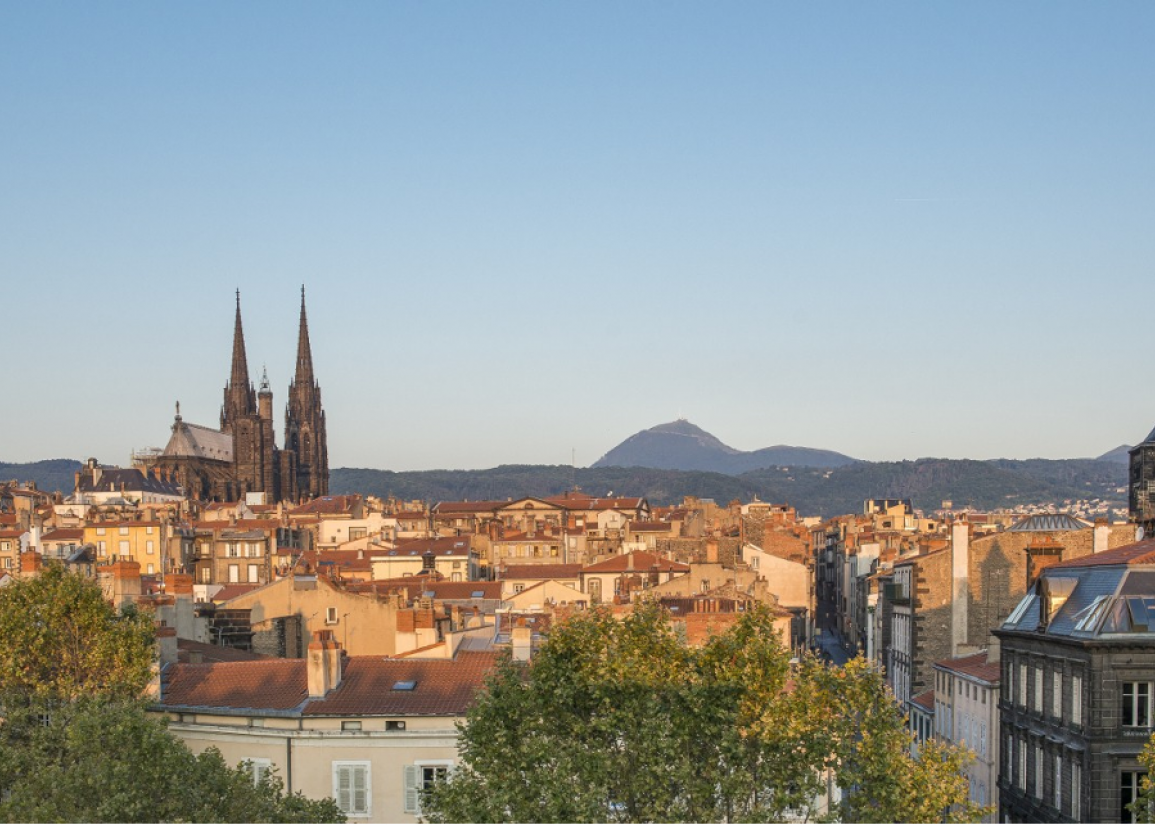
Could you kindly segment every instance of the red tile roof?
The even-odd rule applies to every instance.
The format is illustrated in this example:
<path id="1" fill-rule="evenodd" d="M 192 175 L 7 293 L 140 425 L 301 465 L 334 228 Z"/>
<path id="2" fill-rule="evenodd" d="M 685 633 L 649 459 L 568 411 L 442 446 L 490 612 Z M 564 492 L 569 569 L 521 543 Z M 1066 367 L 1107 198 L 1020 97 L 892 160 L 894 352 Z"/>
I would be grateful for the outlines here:
<path id="1" fill-rule="evenodd" d="M 504 568 L 500 575 L 501 579 L 520 579 L 539 580 L 562 579 L 577 579 L 583 567 L 578 564 L 541 564 L 531 565 L 510 565 Z"/>
<path id="2" fill-rule="evenodd" d="M 1001 673 L 1000 662 L 988 662 L 988 652 L 983 652 L 963 657 L 947 659 L 935 663 L 936 667 L 966 675 L 995 685 L 1000 681 Z"/>
<path id="3" fill-rule="evenodd" d="M 307 684 L 306 661 L 301 659 L 287 660 L 274 659 L 265 661 L 170 665 L 166 670 L 162 698 L 165 706 L 189 706 L 230 709 L 261 709 L 285 711 L 299 708 L 307 699 Z"/>
<path id="4" fill-rule="evenodd" d="M 916 696 L 911 699 L 912 704 L 918 705 L 928 711 L 933 712 L 935 708 L 934 704 L 935 690 L 930 690 Z"/>
<path id="5" fill-rule="evenodd" d="M 48 532 L 42 535 L 41 541 L 66 541 L 83 539 L 84 530 L 80 528 L 60 528 Z"/>
<path id="6" fill-rule="evenodd" d="M 583 573 L 632 572 L 647 572 L 656 569 L 660 571 L 679 572 L 689 572 L 689 566 L 651 553 L 641 551 L 614 557 L 583 568 Z"/>
<path id="7" fill-rule="evenodd" d="M 371 551 L 373 556 L 384 558 L 391 556 L 421 556 L 430 551 L 436 556 L 455 556 L 468 555 L 471 550 L 471 544 L 468 537 L 445 537 L 443 538 L 425 538 L 403 539 L 397 541 L 393 550 L 383 550 L 375 549 Z"/>
<path id="8" fill-rule="evenodd" d="M 190 707 L 234 711 L 298 711 L 305 715 L 456 716 L 464 714 L 495 663 L 497 653 L 459 652 L 455 659 L 402 659 L 365 656 L 345 658 L 341 684 L 322 699 L 307 698 L 307 662 L 302 659 L 173 665 L 166 669 L 162 705 L 169 708 Z M 408 681 L 417 682 L 413 690 L 393 690 L 395 683 Z"/>
<path id="9" fill-rule="evenodd" d="M 1110 565 L 1127 565 L 1150 564 L 1155 563 L 1155 539 L 1149 539 L 1143 541 L 1094 554 L 1050 565 L 1046 569 L 1050 571 L 1061 569 L 1077 568 Z"/>
<path id="10" fill-rule="evenodd" d="M 356 495 L 342 495 L 340 496 L 325 496 L 314 499 L 292 510 L 292 516 L 311 514 L 341 514 L 351 512 L 360 501 L 361 497 Z"/>
<path id="11" fill-rule="evenodd" d="M 653 521 L 629 521 L 628 529 L 633 532 L 670 532 L 673 527 L 669 522 Z"/>
<path id="12" fill-rule="evenodd" d="M 433 507 L 433 515 L 471 514 L 489 512 L 510 503 L 506 501 L 481 501 L 467 502 L 440 502 Z"/>

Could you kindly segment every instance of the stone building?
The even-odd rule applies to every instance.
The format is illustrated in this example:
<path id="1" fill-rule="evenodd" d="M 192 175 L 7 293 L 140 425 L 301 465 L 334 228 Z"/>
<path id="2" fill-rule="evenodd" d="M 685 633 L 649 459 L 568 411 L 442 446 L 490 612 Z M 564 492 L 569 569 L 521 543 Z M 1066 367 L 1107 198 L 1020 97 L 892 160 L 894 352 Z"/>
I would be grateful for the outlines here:
<path id="1" fill-rule="evenodd" d="M 1150 535 L 1155 527 L 1155 430 L 1153 430 L 1144 441 L 1130 450 L 1129 505 L 1131 519 L 1143 528 L 1146 535 Z"/>
<path id="2" fill-rule="evenodd" d="M 1000 819 L 1006 822 L 1134 822 L 1127 805 L 1134 800 L 1144 772 L 1137 759 L 1153 732 L 1152 694 L 1155 683 L 1155 630 L 1149 617 L 1155 612 L 1155 541 L 1149 540 L 1049 566 L 995 634 L 1000 641 L 1003 691 L 1000 703 L 1001 750 L 999 779 Z"/>
<path id="3" fill-rule="evenodd" d="M 275 444 L 272 394 L 266 374 L 256 391 L 249 377 L 238 290 L 230 377 L 224 391 L 219 430 L 183 421 L 178 404 L 169 442 L 160 454 L 141 457 L 146 469 L 157 469 L 167 477 L 174 477 L 189 497 L 202 500 L 233 501 L 258 492 L 271 501 L 299 501 L 327 494 L 329 477 L 325 415 L 321 402 L 321 392 L 313 371 L 304 295 L 302 288 L 296 371 L 290 386 L 285 418 L 285 448 L 279 450 Z"/>

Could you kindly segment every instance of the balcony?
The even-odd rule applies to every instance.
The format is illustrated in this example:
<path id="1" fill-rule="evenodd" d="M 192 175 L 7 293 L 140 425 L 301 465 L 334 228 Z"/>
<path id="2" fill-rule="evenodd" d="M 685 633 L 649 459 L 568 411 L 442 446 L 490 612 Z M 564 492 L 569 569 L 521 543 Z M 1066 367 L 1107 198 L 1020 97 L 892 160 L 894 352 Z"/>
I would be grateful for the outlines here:
<path id="1" fill-rule="evenodd" d="M 886 600 L 893 604 L 898 604 L 909 605 L 910 599 L 905 587 L 899 584 L 888 584 L 884 586 L 884 596 Z"/>

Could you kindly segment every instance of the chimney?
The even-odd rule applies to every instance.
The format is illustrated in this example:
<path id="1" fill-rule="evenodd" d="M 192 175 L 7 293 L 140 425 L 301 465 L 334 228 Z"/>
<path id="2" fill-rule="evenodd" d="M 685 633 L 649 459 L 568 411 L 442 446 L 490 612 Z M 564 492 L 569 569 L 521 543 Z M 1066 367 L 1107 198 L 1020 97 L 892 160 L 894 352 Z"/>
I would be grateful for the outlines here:
<path id="1" fill-rule="evenodd" d="M 952 656 L 962 655 L 961 650 L 968 643 L 969 629 L 969 547 L 970 525 L 964 518 L 951 524 L 952 592 L 951 613 L 952 635 Z"/>
<path id="2" fill-rule="evenodd" d="M 178 641 L 176 627 L 164 626 L 156 628 L 156 635 L 159 661 L 161 668 L 178 661 Z"/>
<path id="3" fill-rule="evenodd" d="M 309 698 L 322 698 L 341 683 L 342 671 L 341 648 L 333 637 L 332 631 L 326 630 L 314 631 L 314 640 L 308 645 L 307 664 L 307 681 Z"/>
<path id="4" fill-rule="evenodd" d="M 525 623 L 524 618 L 519 618 L 516 625 L 511 630 L 512 653 L 514 661 L 528 662 L 532 655 L 532 631 Z"/>
<path id="5" fill-rule="evenodd" d="M 1109 525 L 1106 519 L 1096 519 L 1093 530 L 1093 553 L 1101 553 L 1108 549 L 1110 530 Z"/>
<path id="6" fill-rule="evenodd" d="M 19 564 L 19 571 L 22 576 L 31 576 L 35 575 L 40 571 L 41 565 L 41 557 L 39 553 L 35 552 L 25 552 L 20 555 Z"/>

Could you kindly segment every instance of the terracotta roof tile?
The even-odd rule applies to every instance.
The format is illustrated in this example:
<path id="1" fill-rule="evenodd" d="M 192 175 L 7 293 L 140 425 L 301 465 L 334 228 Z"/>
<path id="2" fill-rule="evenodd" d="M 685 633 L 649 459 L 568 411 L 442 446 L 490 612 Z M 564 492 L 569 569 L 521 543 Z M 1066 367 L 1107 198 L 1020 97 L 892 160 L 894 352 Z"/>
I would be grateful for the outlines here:
<path id="1" fill-rule="evenodd" d="M 977 654 L 943 660 L 935 663 L 935 667 L 970 676 L 989 683 L 996 684 L 1001 680 L 1001 667 L 999 662 L 988 662 L 988 652 L 984 651 Z"/>
<path id="2" fill-rule="evenodd" d="M 170 665 L 165 672 L 165 684 L 163 690 L 163 704 L 167 706 L 181 706 L 234 709 L 263 709 L 285 711 L 297 708 L 307 699 L 307 677 L 305 660 L 270 660 L 254 662 L 238 662 Z"/>
<path id="3" fill-rule="evenodd" d="M 344 659 L 342 683 L 324 698 L 309 700 L 307 693 L 307 662 L 299 659 L 171 665 L 166 671 L 162 706 L 208 708 L 235 711 L 251 710 L 292 711 L 300 709 L 304 715 L 417 715 L 454 716 L 464 714 L 496 661 L 497 653 L 459 652 L 455 659 L 399 659 L 365 656 Z M 397 682 L 415 681 L 414 690 L 393 690 Z"/>
<path id="4" fill-rule="evenodd" d="M 62 528 L 53 530 L 42 535 L 41 541 L 61 541 L 78 540 L 83 538 L 84 531 L 80 528 Z"/>
<path id="5" fill-rule="evenodd" d="M 650 553 L 641 551 L 614 557 L 583 568 L 583 573 L 622 572 L 648 572 L 656 567 L 659 571 L 682 572 L 688 572 L 690 566 Z"/>
<path id="6" fill-rule="evenodd" d="M 1059 569 L 1064 569 L 1111 565 L 1126 565 L 1149 564 L 1155 563 L 1155 539 L 1149 539 L 1143 541 L 1094 554 L 1050 565 L 1045 569 L 1052 571 Z"/>
<path id="7" fill-rule="evenodd" d="M 928 711 L 934 712 L 935 707 L 934 703 L 935 691 L 931 690 L 923 693 L 919 694 L 911 699 L 912 704 L 918 705 Z"/>
<path id="8" fill-rule="evenodd" d="M 583 567 L 578 564 L 532 564 L 530 565 L 512 565 L 506 566 L 501 574 L 501 579 L 522 579 L 539 580 L 562 579 L 577 579 Z"/>

